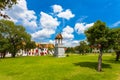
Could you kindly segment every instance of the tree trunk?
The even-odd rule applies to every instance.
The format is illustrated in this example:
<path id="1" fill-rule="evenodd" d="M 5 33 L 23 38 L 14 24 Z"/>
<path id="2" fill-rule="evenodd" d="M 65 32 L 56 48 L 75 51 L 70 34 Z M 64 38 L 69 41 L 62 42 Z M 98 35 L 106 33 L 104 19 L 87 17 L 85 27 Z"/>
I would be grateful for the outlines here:
<path id="1" fill-rule="evenodd" d="M 15 58 L 15 53 L 12 53 L 12 57 Z"/>
<path id="2" fill-rule="evenodd" d="M 6 53 L 0 53 L 0 57 L 2 58 L 5 58 Z"/>
<path id="3" fill-rule="evenodd" d="M 14 49 L 13 47 L 12 57 L 15 58 L 16 53 L 15 49 L 15 45 L 13 45 Z"/>
<path id="4" fill-rule="evenodd" d="M 116 54 L 116 61 L 119 61 L 120 53 L 120 51 L 117 51 Z"/>
<path id="5" fill-rule="evenodd" d="M 102 49 L 100 49 L 100 52 L 98 58 L 98 72 L 101 72 L 102 70 Z"/>
<path id="6" fill-rule="evenodd" d="M 6 54 L 7 53 L 3 53 L 3 58 L 5 58 Z"/>
<path id="7" fill-rule="evenodd" d="M 16 54 L 15 50 L 13 50 L 12 56 L 14 59 Z"/>

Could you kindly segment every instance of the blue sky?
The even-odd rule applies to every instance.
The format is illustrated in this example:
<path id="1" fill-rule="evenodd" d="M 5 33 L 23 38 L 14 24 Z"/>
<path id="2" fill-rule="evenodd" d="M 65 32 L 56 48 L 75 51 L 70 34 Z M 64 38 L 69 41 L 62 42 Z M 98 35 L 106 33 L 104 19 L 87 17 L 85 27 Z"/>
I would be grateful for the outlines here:
<path id="1" fill-rule="evenodd" d="M 13 8 L 5 11 L 5 13 L 7 13 L 16 24 L 20 24 L 26 27 L 27 32 L 31 34 L 33 40 L 37 41 L 35 42 L 45 43 L 43 42 L 50 43 L 54 43 L 54 39 L 57 33 L 61 33 L 62 34 L 64 38 L 64 42 L 65 46 L 74 46 L 78 44 L 79 44 L 79 42 L 86 39 L 85 34 L 84 36 L 84 31 L 88 28 L 92 26 L 96 20 L 101 20 L 107 24 L 107 26 L 111 28 L 118 27 L 120 26 L 120 0 L 20 0 L 17 5 L 13 6 Z"/>

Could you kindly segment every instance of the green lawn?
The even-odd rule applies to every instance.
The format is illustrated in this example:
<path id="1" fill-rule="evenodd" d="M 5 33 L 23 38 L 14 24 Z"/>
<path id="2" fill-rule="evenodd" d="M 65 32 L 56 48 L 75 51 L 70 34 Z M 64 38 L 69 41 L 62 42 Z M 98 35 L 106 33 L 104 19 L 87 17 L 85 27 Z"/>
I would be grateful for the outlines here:
<path id="1" fill-rule="evenodd" d="M 24 57 L 10 58 L 0 59 L 0 80 L 120 80 L 120 60 L 119 62 L 115 62 L 114 60 L 115 56 L 110 55 L 106 54 L 103 55 L 103 71 L 101 72 L 97 72 L 96 69 L 97 65 L 97 61 L 98 55 L 93 55 L 94 54 L 90 55 L 70 55 L 69 57 L 61 58 L 57 58 L 50 56 L 38 56 Z"/>

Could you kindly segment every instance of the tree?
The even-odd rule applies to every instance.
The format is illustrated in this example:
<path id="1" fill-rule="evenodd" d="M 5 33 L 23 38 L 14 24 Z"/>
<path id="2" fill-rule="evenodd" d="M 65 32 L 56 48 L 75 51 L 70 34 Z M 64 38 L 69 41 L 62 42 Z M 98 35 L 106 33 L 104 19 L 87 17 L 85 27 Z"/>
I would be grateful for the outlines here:
<path id="1" fill-rule="evenodd" d="M 73 47 L 68 47 L 65 52 L 68 53 L 74 53 L 75 51 Z"/>
<path id="2" fill-rule="evenodd" d="M 79 54 L 80 53 L 83 55 L 88 52 L 90 51 L 90 47 L 89 46 L 85 41 L 81 41 L 79 46 L 75 46 L 77 47 L 75 48 L 78 52 L 79 50 Z"/>
<path id="3" fill-rule="evenodd" d="M 108 35 L 109 37 L 108 36 L 110 47 L 111 48 L 113 48 L 116 53 L 116 61 L 118 61 L 120 56 L 120 28 L 114 28 L 112 29 L 111 29 Z"/>
<path id="4" fill-rule="evenodd" d="M 10 47 L 8 43 L 8 40 L 5 39 L 1 37 L 0 40 L 0 50 L 1 58 L 5 58 L 5 56 L 8 51 L 9 47 Z"/>
<path id="5" fill-rule="evenodd" d="M 99 48 L 100 49 L 100 53 L 98 57 L 98 70 L 99 72 L 102 71 L 102 52 L 104 48 L 108 47 L 108 42 L 107 35 L 109 31 L 109 28 L 105 26 L 107 25 L 105 23 L 100 21 L 101 20 L 99 20 L 95 22 L 94 25 L 89 28 L 89 29 L 85 31 L 86 37 L 87 35 L 87 39 L 91 46 L 92 45 L 93 45 Z"/>
<path id="6" fill-rule="evenodd" d="M 23 43 L 24 44 L 23 48 L 26 52 L 27 50 L 27 54 L 28 56 L 28 52 L 30 49 L 34 49 L 36 46 L 35 42 L 30 40 L 26 40 L 25 42 L 27 42 L 25 44 Z"/>
<path id="7" fill-rule="evenodd" d="M 0 16 L 4 18 L 9 18 L 6 14 L 2 14 L 1 11 L 7 8 L 11 8 L 12 6 L 12 5 L 16 4 L 18 0 L 0 0 Z"/>
<path id="8" fill-rule="evenodd" d="M 7 41 L 8 41 L 9 46 L 10 46 L 8 50 L 9 50 L 9 51 L 12 55 L 12 57 L 16 57 L 15 56 L 19 49 L 21 49 L 23 45 L 22 43 L 28 41 L 26 40 L 30 40 L 31 39 L 30 35 L 26 32 L 25 33 L 25 28 L 23 26 L 14 24 L 12 21 L 4 20 L 0 20 L 0 34 L 3 38 L 4 39 Z"/>

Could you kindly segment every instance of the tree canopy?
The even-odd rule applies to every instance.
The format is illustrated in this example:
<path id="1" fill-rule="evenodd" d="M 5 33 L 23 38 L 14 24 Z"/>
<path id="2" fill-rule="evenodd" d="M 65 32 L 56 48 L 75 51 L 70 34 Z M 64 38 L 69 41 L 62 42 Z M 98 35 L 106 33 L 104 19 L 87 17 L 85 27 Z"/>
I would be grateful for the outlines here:
<path id="1" fill-rule="evenodd" d="M 86 29 L 85 33 L 87 37 L 87 39 L 91 46 L 92 45 L 97 46 L 99 43 L 101 46 L 101 48 L 105 48 L 109 46 L 106 45 L 108 45 L 107 41 L 108 43 L 107 36 L 107 35 L 109 31 L 109 29 L 103 21 L 102 23 L 99 19 L 98 21 L 94 23 L 94 25 L 87 30 Z"/>
<path id="2" fill-rule="evenodd" d="M 2 42 L 0 46 L 2 46 L 0 47 L 5 46 L 3 48 L 4 52 L 5 50 L 9 50 L 9 51 L 12 55 L 12 57 L 16 57 L 15 56 L 19 49 L 20 49 L 24 46 L 26 45 L 22 43 L 24 42 L 25 43 L 29 43 L 27 42 L 31 41 L 31 36 L 26 32 L 24 27 L 23 26 L 14 24 L 12 21 L 4 20 L 0 20 L 0 34 L 1 40 Z M 2 43 L 6 43 L 7 44 L 2 44 Z M 9 47 L 9 49 L 5 49 L 8 48 Z M 8 44 L 7 46 L 5 45 Z"/>

